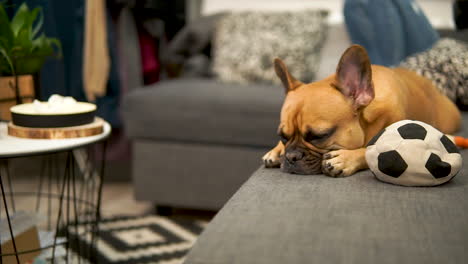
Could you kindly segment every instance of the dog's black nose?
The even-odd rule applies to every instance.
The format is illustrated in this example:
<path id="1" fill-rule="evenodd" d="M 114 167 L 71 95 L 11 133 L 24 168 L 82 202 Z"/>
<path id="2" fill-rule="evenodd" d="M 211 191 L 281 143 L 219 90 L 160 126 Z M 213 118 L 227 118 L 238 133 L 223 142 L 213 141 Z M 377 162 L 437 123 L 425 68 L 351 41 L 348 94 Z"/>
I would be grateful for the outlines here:
<path id="1" fill-rule="evenodd" d="M 303 152 L 299 151 L 295 150 L 297 151 L 291 151 L 286 153 L 285 155 L 287 160 L 291 163 L 293 163 L 302 159 L 304 155 Z"/>

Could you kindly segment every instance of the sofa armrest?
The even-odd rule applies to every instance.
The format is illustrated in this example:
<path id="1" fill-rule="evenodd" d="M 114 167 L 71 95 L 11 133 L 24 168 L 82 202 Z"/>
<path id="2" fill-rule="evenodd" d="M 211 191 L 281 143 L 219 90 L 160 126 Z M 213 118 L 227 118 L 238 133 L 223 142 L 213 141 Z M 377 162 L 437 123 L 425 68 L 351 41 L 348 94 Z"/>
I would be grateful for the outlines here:
<path id="1" fill-rule="evenodd" d="M 468 181 L 466 167 L 449 183 L 438 187 L 428 188 L 395 186 L 377 181 L 369 170 L 359 172 L 351 177 L 336 179 L 320 175 L 301 176 L 284 173 L 277 169 L 260 168 L 235 194 L 208 225 L 187 256 L 184 263 L 189 264 L 252 263 L 262 264 L 289 263 L 356 263 L 363 264 L 386 263 L 465 263 L 468 258 L 468 253 L 465 248 L 468 242 L 467 230 L 468 222 Z"/>

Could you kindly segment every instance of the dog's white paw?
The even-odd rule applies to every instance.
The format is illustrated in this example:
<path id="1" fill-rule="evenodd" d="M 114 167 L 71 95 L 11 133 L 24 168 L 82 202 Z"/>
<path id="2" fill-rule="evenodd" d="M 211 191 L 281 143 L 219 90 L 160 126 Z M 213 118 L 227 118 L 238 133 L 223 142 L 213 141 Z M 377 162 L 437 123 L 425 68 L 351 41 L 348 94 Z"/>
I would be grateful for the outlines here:
<path id="1" fill-rule="evenodd" d="M 322 172 L 327 175 L 333 177 L 345 177 L 349 176 L 362 169 L 366 166 L 365 159 L 365 149 L 349 150 L 343 150 L 345 149 L 328 152 L 329 153 L 324 154 L 322 164 Z"/>
<path id="2" fill-rule="evenodd" d="M 276 150 L 276 148 L 271 150 L 262 157 L 262 159 L 266 168 L 276 168 L 280 167 L 280 152 Z"/>

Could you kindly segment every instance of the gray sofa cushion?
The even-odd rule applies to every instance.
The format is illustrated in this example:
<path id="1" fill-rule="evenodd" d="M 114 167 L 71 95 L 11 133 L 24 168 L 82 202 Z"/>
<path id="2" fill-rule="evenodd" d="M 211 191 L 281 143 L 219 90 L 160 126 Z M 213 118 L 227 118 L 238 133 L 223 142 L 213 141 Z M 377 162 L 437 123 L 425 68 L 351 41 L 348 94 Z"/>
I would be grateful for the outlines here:
<path id="1" fill-rule="evenodd" d="M 177 64 L 182 63 L 189 57 L 202 54 L 204 50 L 210 47 L 216 24 L 225 14 L 223 13 L 220 13 L 202 17 L 184 26 L 174 37 L 169 44 L 164 55 L 162 53 L 163 59 L 166 63 Z"/>
<path id="2" fill-rule="evenodd" d="M 218 214 L 199 238 L 186 259 L 186 264 L 255 263 L 259 264 L 288 263 L 354 263 L 358 264 L 431 263 L 465 263 L 468 259 L 468 171 L 466 165 L 459 175 L 447 184 L 437 187 L 405 187 L 392 185 L 376 180 L 368 170 L 347 178 L 332 178 L 321 175 L 301 176 L 282 173 L 277 169 L 259 169 L 230 200 Z M 464 157 L 468 158 L 468 151 L 463 151 Z"/>
<path id="3" fill-rule="evenodd" d="M 468 43 L 448 38 L 442 38 L 435 43 L 430 49 L 413 55 L 405 59 L 399 66 L 412 70 L 432 81 L 441 92 L 449 97 L 452 101 L 464 106 L 468 106 Z"/>
<path id="4" fill-rule="evenodd" d="M 300 80 L 308 82 L 314 79 L 317 70 L 322 48 L 327 32 L 327 21 L 328 11 L 324 10 L 305 9 L 298 11 L 255 11 L 233 12 L 221 18 L 217 24 L 213 39 L 213 69 L 219 79 L 226 82 L 243 83 L 280 83 L 273 68 L 273 60 L 278 57 L 285 61 L 292 75 Z"/>
<path id="5" fill-rule="evenodd" d="M 258 264 L 287 263 L 351 263 L 362 264 L 425 263 L 468 263 L 468 166 L 465 164 L 458 175 L 449 183 L 436 187 L 407 187 L 392 185 L 378 181 L 368 169 L 348 178 L 333 178 L 320 175 L 301 176 L 283 173 L 277 169 L 268 169 L 260 168 L 229 201 L 217 215 L 199 238 L 186 259 L 186 264 L 254 263 Z M 466 136 L 468 132 L 468 115 L 463 113 L 464 127 L 460 133 Z M 468 150 L 461 150 L 463 159 L 468 161 Z"/>
<path id="6" fill-rule="evenodd" d="M 194 144 L 166 142 L 161 142 L 153 140 L 136 139 L 133 143 L 133 159 L 132 163 L 133 167 L 132 173 L 136 199 L 151 202 L 158 205 L 165 205 L 174 207 L 210 210 L 219 210 L 259 166 L 262 162 L 261 158 L 267 150 L 242 147 L 227 147 L 223 145 Z"/>
<path id="7" fill-rule="evenodd" d="M 124 98 L 122 109 L 128 135 L 132 138 L 150 139 L 196 143 L 243 145 L 255 147 L 273 147 L 278 140 L 276 132 L 279 123 L 280 111 L 283 99 L 283 89 L 280 87 L 264 85 L 241 85 L 221 83 L 211 79 L 200 79 L 181 79 L 170 81 L 165 81 L 149 87 L 134 90 Z"/>

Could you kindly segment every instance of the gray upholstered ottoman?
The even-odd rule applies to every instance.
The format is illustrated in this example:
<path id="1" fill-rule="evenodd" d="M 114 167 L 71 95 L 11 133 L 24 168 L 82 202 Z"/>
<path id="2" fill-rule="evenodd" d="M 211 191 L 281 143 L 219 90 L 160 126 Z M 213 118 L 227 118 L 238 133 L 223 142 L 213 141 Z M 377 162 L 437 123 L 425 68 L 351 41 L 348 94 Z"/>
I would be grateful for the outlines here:
<path id="1" fill-rule="evenodd" d="M 286 263 L 354 263 L 358 264 L 431 263 L 468 263 L 468 170 L 466 164 L 461 172 L 449 183 L 438 187 L 422 188 L 401 187 L 380 182 L 374 178 L 370 171 L 363 171 L 354 176 L 346 178 L 332 178 L 321 175 L 303 176 L 286 174 L 277 169 L 258 169 L 222 209 L 201 235 L 186 259 L 187 264 L 255 263 L 259 264 Z M 461 153 L 468 161 L 468 150 Z"/>

